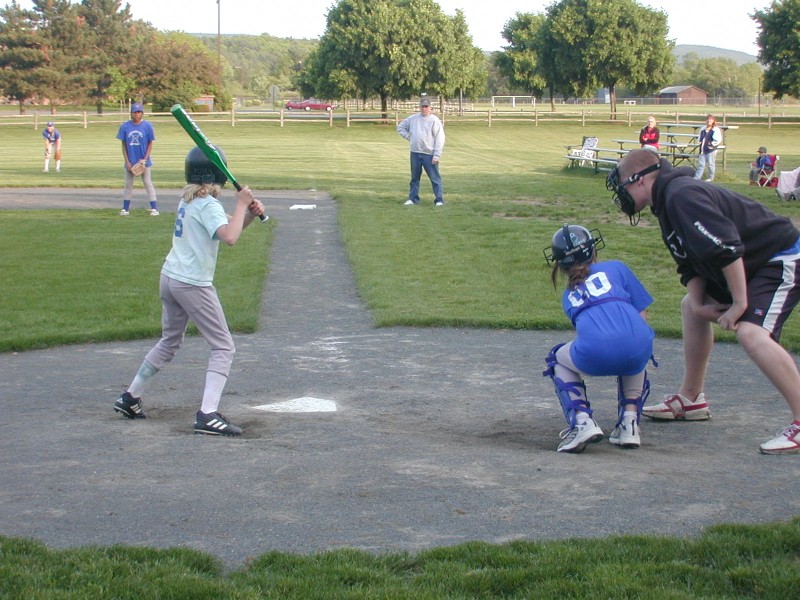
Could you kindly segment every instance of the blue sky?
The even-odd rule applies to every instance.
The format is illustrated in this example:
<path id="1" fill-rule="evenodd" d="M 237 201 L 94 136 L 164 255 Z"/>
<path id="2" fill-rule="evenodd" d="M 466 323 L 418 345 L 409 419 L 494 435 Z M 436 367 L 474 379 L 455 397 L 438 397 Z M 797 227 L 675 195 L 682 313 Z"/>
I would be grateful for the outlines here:
<path id="1" fill-rule="evenodd" d="M 318 38 L 325 30 L 325 15 L 335 0 L 285 0 L 279 1 L 219 0 L 219 12 L 217 0 L 193 0 L 189 2 L 174 0 L 128 0 L 134 18 L 142 19 L 163 30 L 177 30 L 193 33 L 216 33 L 219 27 L 223 34 L 268 34 L 279 37 Z M 640 4 L 662 10 L 668 14 L 671 38 L 679 44 L 705 45 L 757 54 L 755 43 L 757 27 L 748 14 L 771 4 L 765 0 L 639 0 Z M 444 12 L 453 15 L 458 8 L 463 10 L 475 45 L 486 51 L 500 50 L 505 43 L 500 33 L 505 23 L 518 12 L 542 12 L 553 0 L 437 0 Z M 20 0 L 20 4 L 30 6 L 30 0 Z"/>

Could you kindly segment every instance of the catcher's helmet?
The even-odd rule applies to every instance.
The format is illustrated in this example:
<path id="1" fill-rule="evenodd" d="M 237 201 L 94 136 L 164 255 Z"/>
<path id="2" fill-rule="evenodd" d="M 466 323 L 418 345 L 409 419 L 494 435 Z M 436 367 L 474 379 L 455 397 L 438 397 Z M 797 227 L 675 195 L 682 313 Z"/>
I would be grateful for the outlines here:
<path id="1" fill-rule="evenodd" d="M 593 258 L 595 249 L 600 249 L 604 247 L 604 242 L 600 232 L 596 229 L 590 231 L 582 226 L 565 224 L 553 235 L 552 245 L 544 250 L 544 256 L 549 266 L 555 262 L 564 269 L 568 269 L 573 266 L 590 262 Z"/>
<path id="2" fill-rule="evenodd" d="M 187 155 L 185 161 L 185 179 L 187 183 L 202 184 L 208 184 L 215 183 L 219 185 L 224 185 L 227 181 L 227 176 L 216 166 L 208 159 L 199 147 L 195 146 Z M 217 149 L 225 165 L 227 165 L 227 160 L 223 151 L 218 146 Z"/>

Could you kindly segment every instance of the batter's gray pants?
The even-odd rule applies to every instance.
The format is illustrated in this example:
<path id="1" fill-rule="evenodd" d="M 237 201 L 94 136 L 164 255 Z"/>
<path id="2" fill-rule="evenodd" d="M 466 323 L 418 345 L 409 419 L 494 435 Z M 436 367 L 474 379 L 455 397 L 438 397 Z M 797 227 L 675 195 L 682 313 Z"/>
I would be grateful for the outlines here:
<path id="1" fill-rule="evenodd" d="M 214 286 L 201 287 L 177 281 L 162 274 L 160 278 L 160 295 L 162 302 L 162 337 L 146 356 L 146 360 L 159 371 L 171 361 L 182 344 L 189 321 L 192 321 L 211 348 L 208 370 L 228 376 L 236 349 Z"/>

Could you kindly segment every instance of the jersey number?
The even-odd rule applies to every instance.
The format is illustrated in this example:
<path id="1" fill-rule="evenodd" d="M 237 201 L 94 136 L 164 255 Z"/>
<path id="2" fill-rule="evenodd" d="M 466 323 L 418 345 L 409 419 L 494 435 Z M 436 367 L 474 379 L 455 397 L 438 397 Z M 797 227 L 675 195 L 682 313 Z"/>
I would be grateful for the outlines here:
<path id="1" fill-rule="evenodd" d="M 183 218 L 185 218 L 185 208 L 181 207 L 178 211 L 177 217 L 175 223 L 175 231 L 174 235 L 179 238 L 182 237 L 183 231 Z"/>
<path id="2" fill-rule="evenodd" d="M 599 272 L 592 275 L 585 280 L 584 286 L 589 296 L 595 297 L 599 297 L 607 293 L 611 290 L 612 286 L 604 272 Z M 570 302 L 573 307 L 579 307 L 583 305 L 586 300 L 584 293 L 579 290 L 574 290 L 568 296 Z"/>

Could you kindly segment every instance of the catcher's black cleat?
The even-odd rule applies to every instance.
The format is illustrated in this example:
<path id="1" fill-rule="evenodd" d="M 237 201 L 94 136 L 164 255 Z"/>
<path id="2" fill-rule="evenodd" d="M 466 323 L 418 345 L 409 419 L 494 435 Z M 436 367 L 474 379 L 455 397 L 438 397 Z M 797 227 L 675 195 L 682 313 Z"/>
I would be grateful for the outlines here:
<path id="1" fill-rule="evenodd" d="M 242 434 L 243 429 L 232 424 L 219 411 L 206 414 L 199 410 L 196 414 L 196 419 L 194 425 L 194 434 L 201 434 L 218 435 L 229 436 L 238 436 Z"/>
<path id="2" fill-rule="evenodd" d="M 133 398 L 130 393 L 126 391 L 117 399 L 114 405 L 114 411 L 115 411 L 130 419 L 143 418 L 147 418 L 142 409 L 142 403 L 140 398 Z"/>

